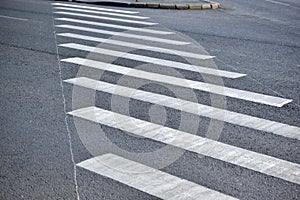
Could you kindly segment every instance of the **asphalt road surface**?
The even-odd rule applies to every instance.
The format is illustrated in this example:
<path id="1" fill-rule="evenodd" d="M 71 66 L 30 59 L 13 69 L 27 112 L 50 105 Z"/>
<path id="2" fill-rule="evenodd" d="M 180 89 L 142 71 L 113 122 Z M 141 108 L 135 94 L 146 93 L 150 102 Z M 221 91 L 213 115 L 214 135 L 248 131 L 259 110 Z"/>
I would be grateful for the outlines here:
<path id="1" fill-rule="evenodd" d="M 199 11 L 185 11 L 107 7 L 56 1 L 18 0 L 3 0 L 0 5 L 0 89 L 1 160 L 0 177 L 0 199 L 236 199 L 300 199 L 300 193 L 300 55 L 300 4 L 296 1 L 288 0 L 220 1 L 223 9 Z"/>

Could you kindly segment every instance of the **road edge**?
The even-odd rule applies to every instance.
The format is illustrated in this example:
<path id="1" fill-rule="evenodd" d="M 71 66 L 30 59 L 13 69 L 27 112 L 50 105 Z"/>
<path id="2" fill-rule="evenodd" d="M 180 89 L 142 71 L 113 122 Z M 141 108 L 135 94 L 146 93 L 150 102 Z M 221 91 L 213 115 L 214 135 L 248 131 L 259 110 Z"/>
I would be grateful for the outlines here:
<path id="1" fill-rule="evenodd" d="M 130 3 L 132 2 L 114 0 L 100 1 L 76 0 L 75 2 L 83 3 L 100 5 L 109 6 L 126 7 L 141 8 L 162 9 L 166 9 L 187 10 L 202 10 L 213 9 L 217 9 L 221 7 L 220 3 L 218 3 L 211 1 L 206 0 L 204 4 L 190 3 L 183 4 L 173 3 L 154 3 L 138 2 Z"/>

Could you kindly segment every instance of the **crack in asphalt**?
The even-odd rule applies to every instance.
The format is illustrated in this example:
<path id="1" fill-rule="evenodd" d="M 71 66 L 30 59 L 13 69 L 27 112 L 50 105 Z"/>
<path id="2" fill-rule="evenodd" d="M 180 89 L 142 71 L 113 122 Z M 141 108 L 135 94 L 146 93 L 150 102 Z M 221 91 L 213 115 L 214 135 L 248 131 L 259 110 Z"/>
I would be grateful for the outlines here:
<path id="1" fill-rule="evenodd" d="M 52 13 L 53 29 L 53 31 L 56 48 L 56 53 L 58 62 L 59 74 L 61 90 L 63 104 L 65 116 L 64 120 L 67 131 L 68 140 L 70 153 L 71 157 L 71 160 L 73 164 L 73 169 L 74 171 L 73 176 L 75 187 L 75 189 L 77 200 L 80 200 L 79 192 L 78 188 L 77 175 L 77 170 L 75 161 L 74 156 L 72 144 L 71 139 L 72 141 L 72 137 L 70 131 L 70 130 L 67 119 L 68 115 L 67 116 L 66 105 L 66 99 L 64 93 L 64 89 L 62 77 L 62 72 L 60 62 L 60 58 L 58 50 L 56 34 L 55 28 L 54 17 Z"/>

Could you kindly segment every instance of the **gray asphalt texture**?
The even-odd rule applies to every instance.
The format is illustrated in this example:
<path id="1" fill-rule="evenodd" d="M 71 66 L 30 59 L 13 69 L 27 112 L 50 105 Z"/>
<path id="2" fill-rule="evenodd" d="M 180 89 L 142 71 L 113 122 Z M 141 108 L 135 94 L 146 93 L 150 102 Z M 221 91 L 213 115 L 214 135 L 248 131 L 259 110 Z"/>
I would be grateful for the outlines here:
<path id="1" fill-rule="evenodd" d="M 5 0 L 0 5 L 1 15 L 28 19 L 28 21 L 0 18 L 0 84 L 1 91 L 0 136 L 1 159 L 0 178 L 0 199 L 76 199 L 77 193 L 83 199 L 155 199 L 157 198 L 110 179 L 79 168 L 74 180 L 74 164 L 93 157 L 79 138 L 73 118 L 64 113 L 72 110 L 72 85 L 64 83 L 61 88 L 61 79 L 75 78 L 80 66 L 64 63 L 59 68 L 54 32 L 69 32 L 109 38 L 105 35 L 54 28 L 53 19 L 52 1 L 24 0 Z M 222 9 L 202 11 L 189 11 L 138 9 L 140 15 L 151 17 L 151 21 L 159 23 L 159 27 L 183 34 L 198 42 L 210 55 L 217 56 L 214 60 L 219 69 L 246 73 L 247 77 L 234 80 L 223 79 L 225 86 L 293 99 L 292 103 L 279 108 L 228 98 L 226 100 L 228 110 L 246 114 L 297 126 L 300 126 L 300 37 L 299 1 L 281 0 L 276 3 L 257 0 L 243 2 L 236 0 L 221 0 Z M 194 153 L 185 152 L 183 156 L 160 170 L 241 199 L 300 199 L 300 186 L 289 182 L 207 157 L 199 157 Z M 230 124 L 225 123 L 218 141 L 300 164 L 300 145 L 298 141 Z M 143 153 L 156 150 L 166 145 L 146 139 L 136 138 L 121 131 L 103 126 L 108 138 L 115 144 L 126 151 Z M 204 136 L 212 120 L 183 113 L 173 109 L 166 109 L 167 117 L 165 126 L 179 128 L 181 115 L 185 115 L 187 119 L 199 119 L 198 135 Z M 130 115 L 143 120 L 152 121 L 149 110 L 152 104 L 130 99 Z M 139 88 L 143 90 L 174 96 L 174 91 L 184 93 L 181 87 L 151 83 Z M 111 95 L 98 91 L 92 102 L 97 106 L 108 110 L 112 109 L 111 102 Z M 89 53 L 59 47 L 59 58 L 86 57 Z M 159 54 L 149 51 L 135 50 L 134 53 L 186 62 L 181 58 L 164 54 Z M 194 91 L 197 102 L 211 105 L 211 96 L 204 92 Z M 106 72 L 102 75 L 101 80 L 116 84 L 122 76 Z M 57 37 L 57 44 L 72 42 L 93 46 L 97 43 Z M 204 81 L 205 77 L 183 70 L 177 70 L 187 79 Z M 114 63 L 132 67 L 138 66 L 144 63 L 118 58 Z M 142 80 L 125 77 L 122 85 L 129 86 L 142 84 Z M 167 75 L 168 70 L 152 68 L 148 71 L 159 71 Z M 83 120 L 85 126 L 93 128 L 95 124 Z M 113 59 L 94 55 L 88 55 L 96 59 Z M 96 74 L 98 70 L 86 69 L 88 74 Z M 127 103 L 128 99 L 116 97 L 119 102 Z M 88 97 L 94 91 L 83 90 Z M 181 128 L 189 133 L 189 125 Z M 162 109 L 158 107 L 155 111 L 158 116 Z M 76 193 L 75 178 L 79 187 Z M 71 156 L 70 144 L 74 158 L 74 163 Z M 65 24 L 56 20 L 54 24 Z M 162 123 L 159 119 L 154 123 Z M 111 49 L 118 49 L 107 45 Z"/>

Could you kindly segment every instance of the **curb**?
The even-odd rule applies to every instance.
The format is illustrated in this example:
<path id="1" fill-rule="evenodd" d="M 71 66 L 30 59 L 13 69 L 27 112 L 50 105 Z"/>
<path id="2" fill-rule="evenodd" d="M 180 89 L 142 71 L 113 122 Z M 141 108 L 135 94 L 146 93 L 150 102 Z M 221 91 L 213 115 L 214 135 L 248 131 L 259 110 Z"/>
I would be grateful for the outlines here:
<path id="1" fill-rule="evenodd" d="M 218 3 L 210 1 L 205 1 L 208 3 L 202 4 L 173 4 L 167 3 L 169 4 L 161 3 L 154 3 L 138 2 L 130 3 L 132 2 L 112 1 L 97 1 L 79 0 L 75 0 L 75 2 L 79 2 L 84 3 L 102 5 L 109 6 L 124 7 L 143 8 L 162 9 L 168 9 L 185 10 L 189 9 L 190 10 L 199 10 L 216 9 L 220 8 L 220 3 Z"/>

